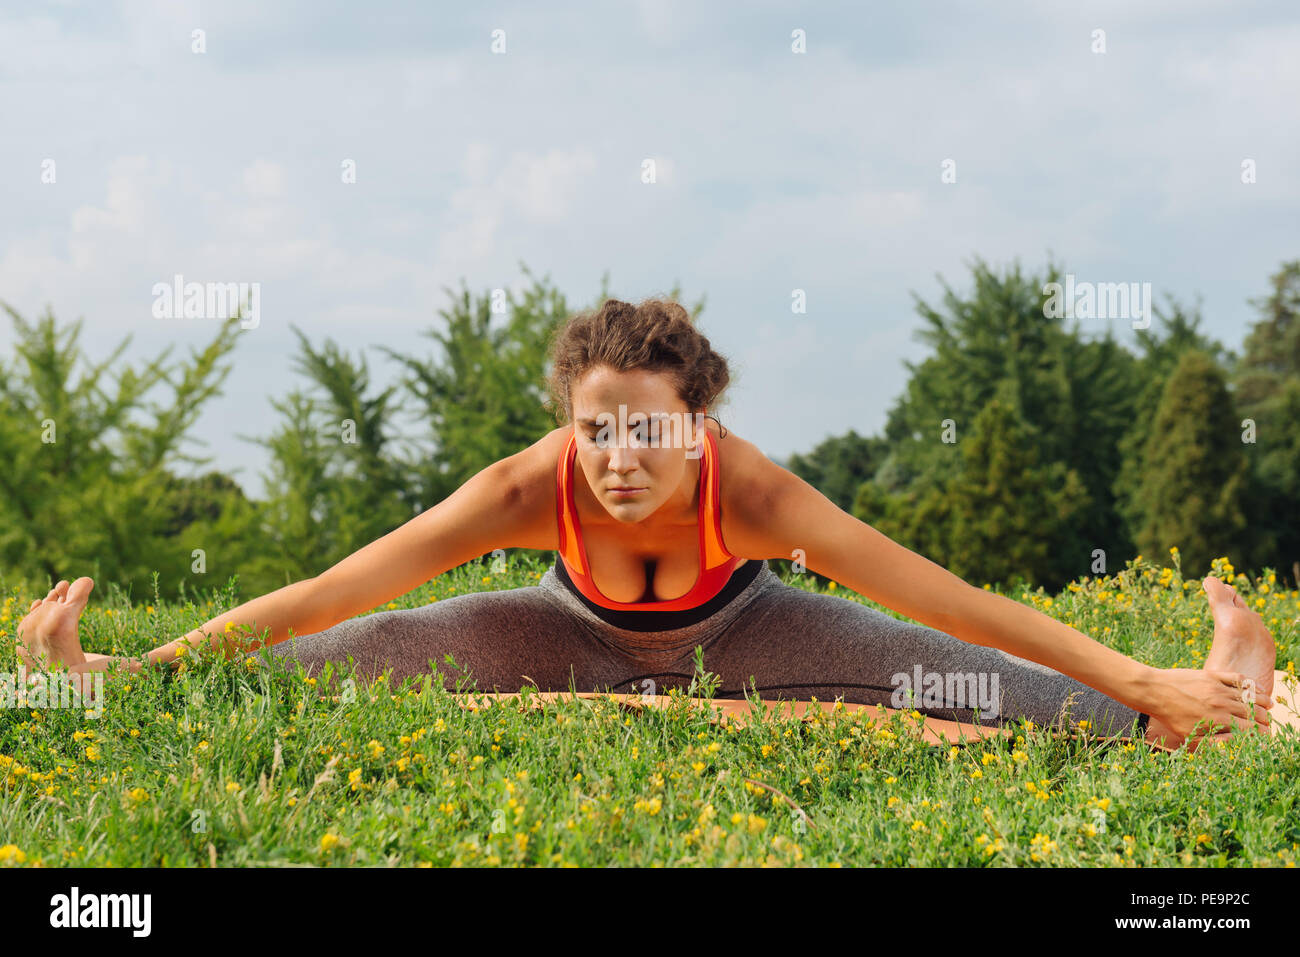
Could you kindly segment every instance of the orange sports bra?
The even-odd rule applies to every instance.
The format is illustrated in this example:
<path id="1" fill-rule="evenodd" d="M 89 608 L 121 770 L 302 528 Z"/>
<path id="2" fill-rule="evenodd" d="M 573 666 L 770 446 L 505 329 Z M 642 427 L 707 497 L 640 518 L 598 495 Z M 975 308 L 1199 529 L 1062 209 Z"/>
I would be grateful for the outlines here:
<path id="1" fill-rule="evenodd" d="M 723 543 L 720 512 L 720 472 L 717 466 L 717 449 L 713 435 L 706 430 L 701 463 L 698 526 L 700 569 L 695 585 L 685 594 L 672 600 L 649 602 L 616 602 L 604 596 L 595 585 L 580 528 L 573 494 L 573 470 L 576 453 L 576 436 L 571 435 L 557 466 L 557 513 L 559 533 L 559 556 L 571 582 L 582 595 L 603 608 L 622 611 L 676 611 L 696 608 L 708 602 L 725 589 L 734 570 L 747 560 L 731 555 Z"/>

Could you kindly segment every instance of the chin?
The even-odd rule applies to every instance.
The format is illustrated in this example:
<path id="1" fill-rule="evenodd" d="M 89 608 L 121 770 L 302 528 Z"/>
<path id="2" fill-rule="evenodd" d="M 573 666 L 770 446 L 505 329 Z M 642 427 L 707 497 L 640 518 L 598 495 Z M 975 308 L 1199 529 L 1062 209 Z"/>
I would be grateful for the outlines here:
<path id="1" fill-rule="evenodd" d="M 611 503 L 606 506 L 608 512 L 617 520 L 626 524 L 635 524 L 642 521 L 654 513 L 658 506 L 651 508 L 642 504 L 622 503 Z"/>

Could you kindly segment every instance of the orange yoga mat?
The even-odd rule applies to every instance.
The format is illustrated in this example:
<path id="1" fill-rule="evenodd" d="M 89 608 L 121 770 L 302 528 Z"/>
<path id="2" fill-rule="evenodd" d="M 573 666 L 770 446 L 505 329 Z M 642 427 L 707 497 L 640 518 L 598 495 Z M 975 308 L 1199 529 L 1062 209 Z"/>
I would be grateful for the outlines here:
<path id="1" fill-rule="evenodd" d="M 998 736 L 1008 738 L 1017 734 L 1016 726 L 992 727 L 922 715 L 919 719 L 905 712 L 873 705 L 843 703 L 843 710 L 847 712 L 865 711 L 882 724 L 901 713 L 906 731 L 933 745 L 967 743 Z M 535 709 L 560 700 L 609 698 L 628 711 L 639 712 L 649 708 L 667 708 L 671 699 L 667 696 L 611 693 L 531 692 L 528 696 L 530 706 Z M 719 724 L 735 723 L 740 727 L 758 715 L 750 701 L 688 698 L 689 706 L 711 710 L 710 720 Z M 759 703 L 774 717 L 785 718 L 793 716 L 803 720 L 811 719 L 818 709 L 827 714 L 837 707 L 837 702 L 762 699 Z M 460 706 L 476 711 L 518 703 L 521 693 L 463 692 L 457 696 Z M 1070 737 L 1078 736 L 1072 731 Z"/>

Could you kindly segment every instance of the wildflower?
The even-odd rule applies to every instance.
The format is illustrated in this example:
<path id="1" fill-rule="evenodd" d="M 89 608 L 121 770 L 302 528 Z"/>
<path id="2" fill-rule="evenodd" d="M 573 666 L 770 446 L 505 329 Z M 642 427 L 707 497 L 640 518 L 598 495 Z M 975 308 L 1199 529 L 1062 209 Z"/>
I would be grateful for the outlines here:
<path id="1" fill-rule="evenodd" d="M 340 841 L 338 836 L 328 832 L 322 836 L 320 843 L 320 848 L 323 853 L 327 853 L 337 846 Z"/>
<path id="2" fill-rule="evenodd" d="M 226 784 L 226 791 L 231 794 L 235 793 L 241 789 L 241 787 L 237 782 L 231 781 Z"/>
<path id="3" fill-rule="evenodd" d="M 0 865 L 11 864 L 23 864 L 27 859 L 26 855 L 15 844 L 8 844 L 0 847 Z"/>

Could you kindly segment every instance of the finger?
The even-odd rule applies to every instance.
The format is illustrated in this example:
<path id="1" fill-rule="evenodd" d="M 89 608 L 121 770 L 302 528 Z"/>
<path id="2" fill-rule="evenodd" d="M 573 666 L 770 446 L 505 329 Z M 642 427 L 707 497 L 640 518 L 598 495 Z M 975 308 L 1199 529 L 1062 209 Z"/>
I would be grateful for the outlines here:
<path id="1" fill-rule="evenodd" d="M 1249 681 L 1253 683 L 1253 679 L 1243 673 L 1230 671 L 1204 671 L 1205 674 L 1217 680 L 1225 686 L 1233 689 L 1239 693 L 1244 684 Z"/>
<path id="2" fill-rule="evenodd" d="M 1254 705 L 1245 703 L 1238 695 L 1225 700 L 1221 698 L 1220 705 L 1231 717 L 1246 719 L 1243 724 L 1253 720 L 1254 714 Z"/>

